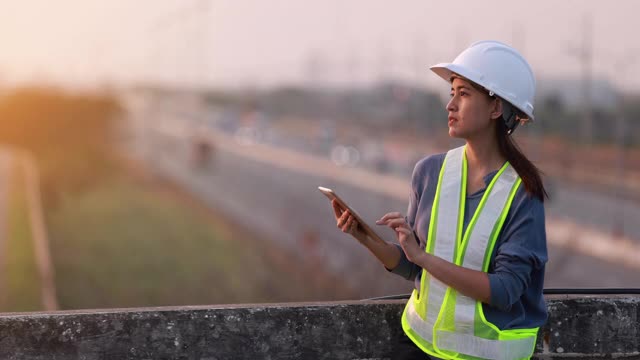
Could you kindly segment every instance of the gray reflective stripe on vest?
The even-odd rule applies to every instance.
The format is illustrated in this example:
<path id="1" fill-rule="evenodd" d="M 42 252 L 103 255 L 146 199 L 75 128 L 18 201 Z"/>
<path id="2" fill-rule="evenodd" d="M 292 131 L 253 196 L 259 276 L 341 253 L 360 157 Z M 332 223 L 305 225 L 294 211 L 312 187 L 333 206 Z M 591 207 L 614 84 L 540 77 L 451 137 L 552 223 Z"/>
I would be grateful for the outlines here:
<path id="1" fill-rule="evenodd" d="M 467 240 L 466 251 L 465 251 L 461 266 L 472 270 L 483 271 L 485 255 L 493 230 L 503 211 L 513 188 L 518 179 L 518 173 L 509 165 L 496 180 L 486 201 L 483 207 L 479 209 L 478 217 Z M 474 334 L 474 329 L 476 305 L 476 300 L 458 293 L 456 298 L 455 317 L 456 332 Z"/>
<path id="2" fill-rule="evenodd" d="M 416 312 L 413 300 L 412 297 L 407 304 L 406 309 L 406 318 L 412 330 L 418 334 L 421 338 L 433 343 L 433 329 L 435 322 L 435 320 L 432 321 L 427 319 L 423 320 L 417 312 Z"/>
<path id="3" fill-rule="evenodd" d="M 448 152 L 445 159 L 443 171 L 442 180 L 439 184 L 440 188 L 439 201 L 436 205 L 438 209 L 437 223 L 435 235 L 435 246 L 433 251 L 434 255 L 453 263 L 455 254 L 455 250 L 460 212 L 458 211 L 460 202 L 463 159 L 464 153 L 464 147 L 459 147 Z M 426 316 L 423 320 L 416 311 L 412 299 L 407 306 L 407 319 L 412 329 L 424 339 L 433 342 L 433 327 L 439 314 L 448 286 L 424 271 L 423 274 L 428 282 L 428 287 Z M 450 239 L 454 239 L 453 243 Z"/>
<path id="4" fill-rule="evenodd" d="M 509 360 L 529 358 L 531 355 L 531 349 L 533 349 L 536 338 L 534 337 L 510 340 L 494 340 L 486 339 L 468 334 L 463 334 L 455 332 L 443 331 L 437 331 L 437 344 L 439 348 L 449 350 L 482 358 L 489 359 Z"/>

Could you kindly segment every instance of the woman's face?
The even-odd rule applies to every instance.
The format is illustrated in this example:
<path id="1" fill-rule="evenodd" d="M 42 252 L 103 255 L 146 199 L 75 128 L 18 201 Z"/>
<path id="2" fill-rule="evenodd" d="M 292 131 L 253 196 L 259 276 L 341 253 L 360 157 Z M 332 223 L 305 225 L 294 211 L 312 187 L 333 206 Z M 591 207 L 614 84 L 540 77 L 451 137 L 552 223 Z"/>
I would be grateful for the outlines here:
<path id="1" fill-rule="evenodd" d="M 468 139 L 475 136 L 492 130 L 492 118 L 496 118 L 496 100 L 489 98 L 487 94 L 474 88 L 469 82 L 463 79 L 455 77 L 453 80 L 450 96 L 450 100 L 446 107 L 448 114 L 448 119 L 449 135 L 452 137 Z"/>

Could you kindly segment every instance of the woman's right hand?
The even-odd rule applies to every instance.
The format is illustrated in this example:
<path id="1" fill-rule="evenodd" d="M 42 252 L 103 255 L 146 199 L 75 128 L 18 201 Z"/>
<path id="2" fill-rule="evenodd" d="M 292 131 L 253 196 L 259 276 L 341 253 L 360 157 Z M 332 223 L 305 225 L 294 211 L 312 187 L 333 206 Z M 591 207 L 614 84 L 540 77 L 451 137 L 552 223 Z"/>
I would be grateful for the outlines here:
<path id="1" fill-rule="evenodd" d="M 365 241 L 367 236 L 364 232 L 362 228 L 357 221 L 349 211 L 342 208 L 335 199 L 331 201 L 332 205 L 335 215 L 337 223 L 337 227 L 343 232 L 351 235 L 355 238 L 361 243 Z"/>

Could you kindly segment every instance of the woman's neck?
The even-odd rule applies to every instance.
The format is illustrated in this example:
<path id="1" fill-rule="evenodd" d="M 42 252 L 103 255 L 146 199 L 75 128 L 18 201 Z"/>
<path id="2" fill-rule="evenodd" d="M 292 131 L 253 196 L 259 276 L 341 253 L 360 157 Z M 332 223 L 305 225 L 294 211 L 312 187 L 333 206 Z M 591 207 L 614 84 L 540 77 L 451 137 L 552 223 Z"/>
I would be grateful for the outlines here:
<path id="1" fill-rule="evenodd" d="M 465 152 L 469 171 L 473 171 L 473 173 L 479 173 L 483 176 L 492 171 L 501 168 L 506 160 L 500 153 L 496 139 L 492 136 L 484 136 L 471 139 L 467 139 L 466 148 Z"/>

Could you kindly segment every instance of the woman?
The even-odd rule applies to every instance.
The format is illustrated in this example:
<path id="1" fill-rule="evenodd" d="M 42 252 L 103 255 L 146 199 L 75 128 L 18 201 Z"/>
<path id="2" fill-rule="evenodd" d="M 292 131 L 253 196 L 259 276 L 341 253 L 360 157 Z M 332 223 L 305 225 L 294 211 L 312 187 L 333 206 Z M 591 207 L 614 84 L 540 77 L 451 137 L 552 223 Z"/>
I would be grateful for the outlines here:
<path id="1" fill-rule="evenodd" d="M 451 98 L 447 105 L 449 133 L 451 137 L 465 139 L 466 145 L 443 154 L 432 155 L 419 161 L 413 170 L 411 195 L 406 217 L 397 212 L 386 213 L 377 223 L 395 230 L 398 244 L 375 242 L 364 234 L 351 214 L 333 203 L 338 227 L 344 232 L 351 234 L 370 250 L 389 271 L 415 282 L 415 289 L 403 312 L 402 326 L 406 336 L 401 358 L 482 359 L 529 359 L 533 353 L 538 329 L 547 321 L 547 310 L 543 295 L 544 270 L 547 256 L 543 200 L 547 196 L 538 169 L 522 154 L 510 136 L 519 124 L 533 119 L 533 104 L 535 81 L 529 64 L 514 48 L 495 41 L 483 41 L 474 44 L 464 51 L 451 63 L 439 64 L 430 68 L 438 75 L 451 83 Z"/>

